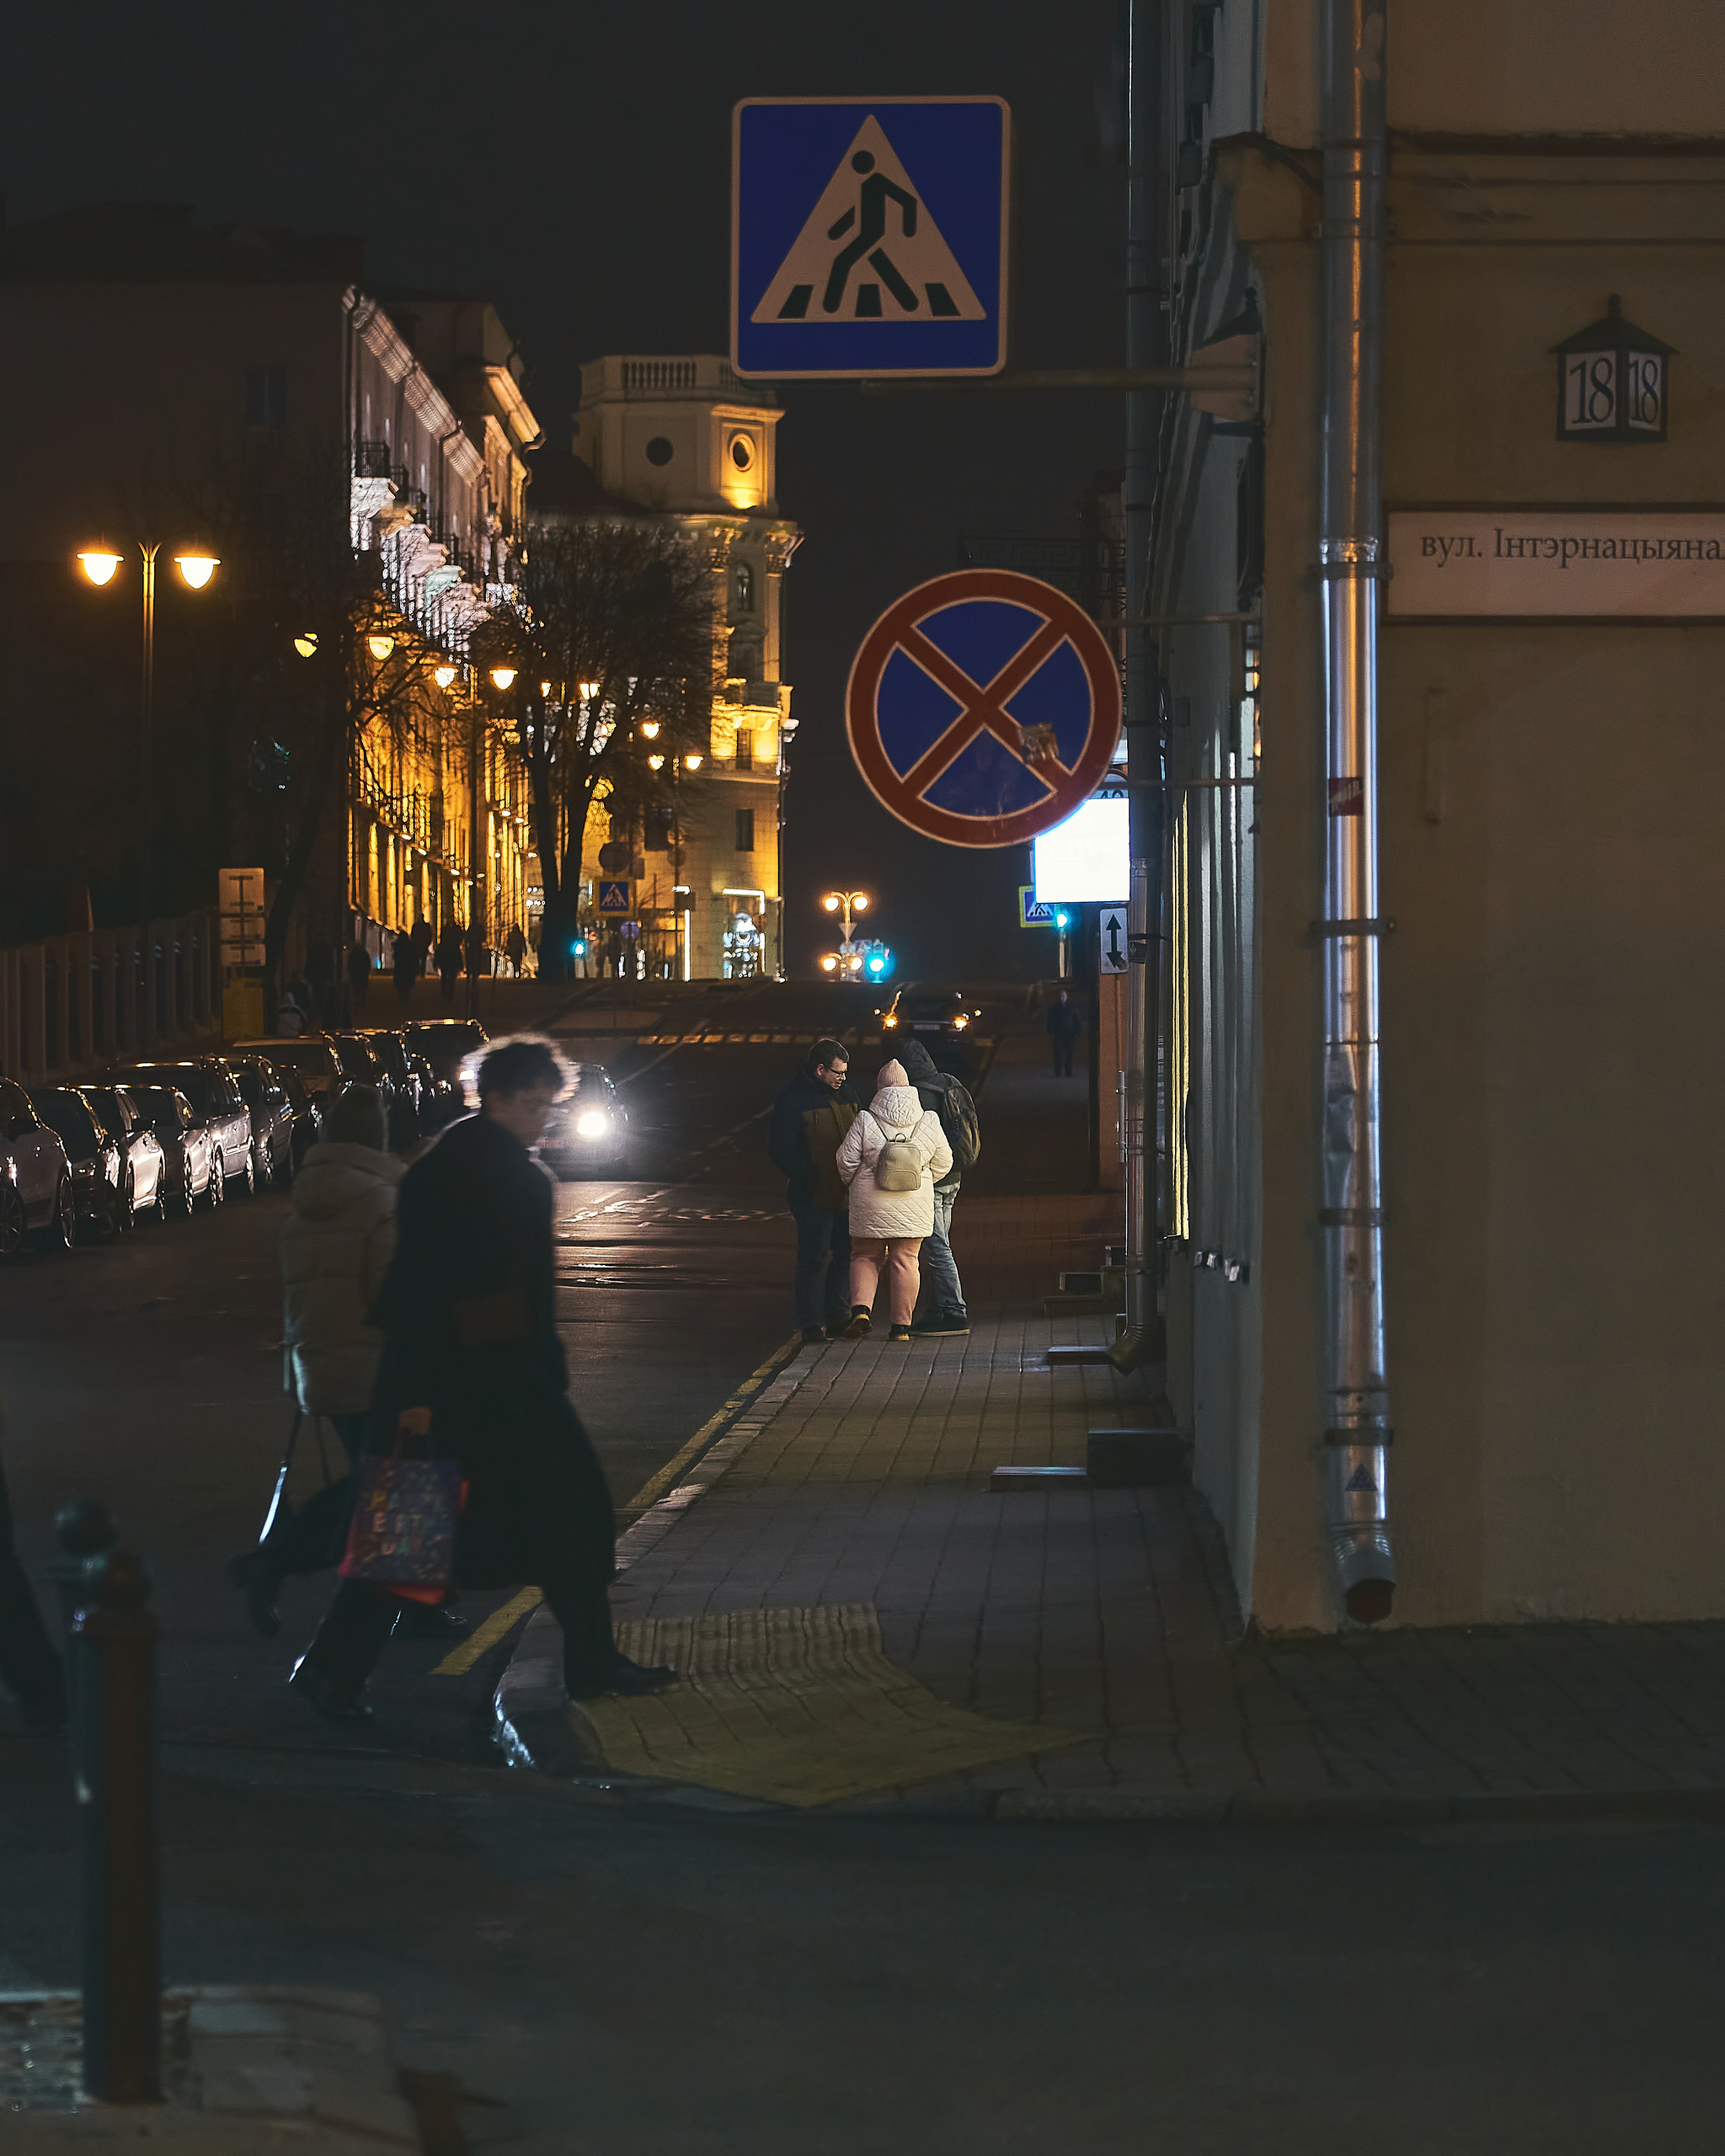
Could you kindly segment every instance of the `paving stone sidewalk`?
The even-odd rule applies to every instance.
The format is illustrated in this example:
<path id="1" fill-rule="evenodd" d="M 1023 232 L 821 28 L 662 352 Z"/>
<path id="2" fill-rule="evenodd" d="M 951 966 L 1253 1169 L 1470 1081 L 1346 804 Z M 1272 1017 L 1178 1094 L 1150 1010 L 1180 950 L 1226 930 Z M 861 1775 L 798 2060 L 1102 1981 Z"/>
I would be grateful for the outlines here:
<path id="1" fill-rule="evenodd" d="M 895 1347 L 881 1339 L 803 1349 L 707 1458 L 624 1538 L 616 1611 L 626 1628 L 752 1610 L 872 1609 L 884 1658 L 949 1707 L 1049 1731 L 1057 1747 L 846 1801 L 1012 1816 L 1397 1818 L 1579 1810 L 1725 1810 L 1725 1625 L 1562 1625 L 1376 1632 L 1271 1642 L 1246 1638 L 1220 1534 L 1202 1497 L 1191 1489 L 990 1491 L 996 1465 L 1082 1465 L 1090 1427 L 1146 1422 L 1160 1373 L 1122 1379 L 1106 1365 L 1050 1369 L 1049 1347 L 1112 1337 L 1107 1319 L 1041 1315 L 1023 1268 L 1044 1281 L 1096 1231 L 1095 1201 L 999 1200 L 971 1203 L 971 1246 L 998 1253 L 997 1313 L 964 1337 Z M 517 1652 L 515 1675 L 553 1678 L 556 1633 L 542 1614 Z"/>

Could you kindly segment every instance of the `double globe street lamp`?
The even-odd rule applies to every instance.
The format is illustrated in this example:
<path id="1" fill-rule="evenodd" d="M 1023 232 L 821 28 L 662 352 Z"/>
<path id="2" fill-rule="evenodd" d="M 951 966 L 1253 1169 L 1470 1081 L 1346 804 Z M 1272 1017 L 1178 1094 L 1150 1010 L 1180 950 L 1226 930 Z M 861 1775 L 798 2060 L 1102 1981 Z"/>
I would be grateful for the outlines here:
<path id="1" fill-rule="evenodd" d="M 153 664 L 156 570 L 160 542 L 138 542 L 142 564 L 143 629 L 142 698 L 142 819 L 140 855 L 139 917 L 141 931 L 147 932 L 151 915 L 153 833 Z M 104 588 L 112 584 L 123 566 L 123 556 L 104 547 L 82 550 L 77 558 L 83 573 L 92 584 Z M 220 564 L 218 557 L 193 548 L 174 557 L 183 583 L 195 592 L 208 586 Z"/>

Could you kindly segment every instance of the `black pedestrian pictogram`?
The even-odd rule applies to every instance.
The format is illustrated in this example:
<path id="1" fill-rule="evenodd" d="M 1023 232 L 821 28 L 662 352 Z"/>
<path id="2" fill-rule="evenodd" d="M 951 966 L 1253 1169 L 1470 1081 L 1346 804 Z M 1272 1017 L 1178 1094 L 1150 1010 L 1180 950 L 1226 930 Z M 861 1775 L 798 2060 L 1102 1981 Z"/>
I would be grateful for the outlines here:
<path id="1" fill-rule="evenodd" d="M 751 316 L 752 322 L 982 321 L 986 314 L 916 187 L 872 115 L 859 130 Z"/>

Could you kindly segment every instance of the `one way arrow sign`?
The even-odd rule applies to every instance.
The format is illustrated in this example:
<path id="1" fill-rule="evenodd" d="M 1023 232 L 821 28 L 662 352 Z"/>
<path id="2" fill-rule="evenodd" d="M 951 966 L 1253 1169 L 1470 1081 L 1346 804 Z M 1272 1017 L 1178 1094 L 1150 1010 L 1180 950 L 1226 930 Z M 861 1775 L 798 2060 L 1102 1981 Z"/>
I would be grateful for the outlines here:
<path id="1" fill-rule="evenodd" d="M 1099 924 L 1100 944 L 1100 971 L 1104 974 L 1121 974 L 1126 971 L 1128 962 L 1125 942 L 1125 924 L 1119 911 L 1107 909 L 1101 915 Z"/>

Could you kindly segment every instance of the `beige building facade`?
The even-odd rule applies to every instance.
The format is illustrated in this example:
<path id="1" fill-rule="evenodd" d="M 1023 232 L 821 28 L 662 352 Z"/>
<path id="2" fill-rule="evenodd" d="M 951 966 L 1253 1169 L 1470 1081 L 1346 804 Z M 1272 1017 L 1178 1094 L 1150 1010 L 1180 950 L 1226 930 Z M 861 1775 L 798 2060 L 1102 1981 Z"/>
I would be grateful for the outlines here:
<path id="1" fill-rule="evenodd" d="M 1398 1570 L 1393 1623 L 1675 1619 L 1725 1615 L 1725 1332 L 1718 1326 L 1722 1027 L 1713 987 L 1725 947 L 1715 805 L 1725 766 L 1714 711 L 1725 654 L 1725 13 L 1680 0 L 1625 11 L 1591 0 L 1388 0 L 1383 47 L 1390 108 L 1382 439 L 1388 556 L 1379 641 L 1384 1209 L 1389 1396 L 1388 1522 Z M 1232 425 L 1179 406 L 1168 431 L 1150 615 L 1245 614 L 1247 621 L 1164 632 L 1170 797 L 1165 1214 L 1170 1395 L 1194 1437 L 1194 1479 L 1222 1522 L 1244 1607 L 1268 1630 L 1336 1627 L 1342 1614 L 1323 1547 L 1322 935 L 1327 803 L 1318 559 L 1322 341 L 1318 12 L 1310 0 L 1230 0 L 1179 12 L 1189 147 L 1172 199 L 1176 355 L 1262 323 L 1262 419 Z M 1570 339 L 1620 318 L 1664 352 L 1658 418 L 1622 440 L 1561 433 Z"/>
<path id="2" fill-rule="evenodd" d="M 785 575 L 803 535 L 777 504 L 776 433 L 782 415 L 774 392 L 740 382 L 720 356 L 618 356 L 585 365 L 571 446 L 608 497 L 672 519 L 710 563 L 716 646 L 724 655 L 705 759 L 698 771 L 679 774 L 673 830 L 650 831 L 634 878 L 643 942 L 654 964 L 695 978 L 734 978 L 782 970 L 780 820 L 785 753 L 796 725 L 782 664 Z M 590 890 L 606 834 L 603 814 L 595 814 L 586 832 L 582 876 Z"/>

